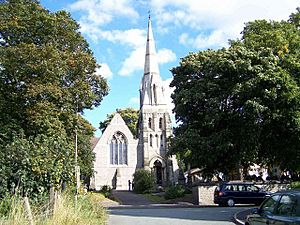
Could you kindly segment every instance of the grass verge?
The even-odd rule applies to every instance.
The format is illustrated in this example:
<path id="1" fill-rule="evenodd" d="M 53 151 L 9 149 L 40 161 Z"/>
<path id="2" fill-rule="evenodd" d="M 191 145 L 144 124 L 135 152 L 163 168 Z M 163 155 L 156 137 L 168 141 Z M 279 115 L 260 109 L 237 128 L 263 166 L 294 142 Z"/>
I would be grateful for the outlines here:
<path id="1" fill-rule="evenodd" d="M 70 194 L 63 194 L 59 197 L 53 210 L 54 211 L 49 211 L 49 207 L 47 205 L 36 207 L 32 207 L 32 221 L 34 225 L 105 225 L 107 220 L 107 213 L 105 209 L 98 203 L 103 199 L 100 194 L 89 193 L 85 195 L 80 195 L 78 198 L 77 207 L 75 207 L 74 196 Z M 9 207 L 9 211 L 4 214 L 0 214 L 0 225 L 25 225 L 30 224 L 26 211 L 24 207 L 23 199 L 18 197 L 12 196 L 14 197 L 10 197 L 10 201 L 4 200 L 0 201 L 0 209 L 4 207 L 4 204 Z"/>

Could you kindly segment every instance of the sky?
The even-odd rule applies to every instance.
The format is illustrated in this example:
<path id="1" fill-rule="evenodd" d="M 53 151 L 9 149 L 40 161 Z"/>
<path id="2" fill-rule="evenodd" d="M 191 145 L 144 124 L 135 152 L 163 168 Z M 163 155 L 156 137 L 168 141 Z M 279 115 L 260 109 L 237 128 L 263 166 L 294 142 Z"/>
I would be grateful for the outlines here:
<path id="1" fill-rule="evenodd" d="M 173 107 L 169 96 L 173 91 L 168 87 L 172 79 L 171 69 L 179 65 L 180 59 L 192 52 L 197 52 L 202 50 L 228 47 L 228 39 L 237 39 L 241 37 L 241 32 L 246 22 L 258 19 L 275 20 L 287 20 L 300 4 L 299 0 L 166 0 L 41 0 L 41 4 L 47 9 L 53 12 L 61 10 L 68 11 L 71 15 L 80 25 L 80 31 L 88 42 L 98 63 L 102 67 L 95 72 L 106 78 L 110 89 L 109 93 L 104 99 L 99 107 L 85 111 L 83 116 L 97 129 L 95 136 L 99 137 L 101 133 L 98 128 L 100 121 L 104 121 L 109 114 L 121 109 L 129 107 L 139 109 L 139 88 L 143 73 L 148 18 L 150 10 L 152 26 L 158 58 L 161 76 L 168 94 L 170 114 Z"/>

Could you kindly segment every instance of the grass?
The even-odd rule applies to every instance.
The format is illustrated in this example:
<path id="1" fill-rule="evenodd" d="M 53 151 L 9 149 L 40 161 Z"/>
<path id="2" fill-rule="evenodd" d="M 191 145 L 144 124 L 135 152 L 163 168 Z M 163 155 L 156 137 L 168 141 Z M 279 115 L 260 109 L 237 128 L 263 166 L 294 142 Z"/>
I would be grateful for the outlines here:
<path id="1" fill-rule="evenodd" d="M 59 197 L 56 206 L 52 212 L 49 211 L 47 206 L 37 207 L 39 208 L 32 207 L 33 221 L 33 225 L 101 225 L 105 225 L 107 220 L 107 213 L 105 209 L 98 203 L 105 198 L 98 193 L 89 193 L 85 195 L 80 195 L 78 198 L 77 207 L 75 208 L 74 200 L 74 196 L 69 194 L 64 194 Z M 0 215 L 0 225 L 25 225 L 30 224 L 26 213 L 24 208 L 23 199 L 16 197 L 12 197 L 10 200 L 9 211 L 8 213 Z M 0 201 L 0 209 L 3 203 L 7 204 L 7 201 Z"/>
<path id="2" fill-rule="evenodd" d="M 166 200 L 164 197 L 164 195 L 158 194 L 150 193 L 148 194 L 143 194 L 145 198 L 147 198 L 149 200 L 159 204 L 163 204 L 183 202 L 193 203 L 192 194 L 186 194 L 182 197 L 173 199 Z"/>

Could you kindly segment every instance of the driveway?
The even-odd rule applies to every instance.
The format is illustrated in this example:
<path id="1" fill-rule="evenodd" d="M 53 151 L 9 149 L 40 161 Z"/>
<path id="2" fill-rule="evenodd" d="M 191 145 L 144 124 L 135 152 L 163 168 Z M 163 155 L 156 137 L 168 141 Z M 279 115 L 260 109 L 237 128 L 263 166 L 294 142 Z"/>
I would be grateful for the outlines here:
<path id="1" fill-rule="evenodd" d="M 233 215 L 237 212 L 244 209 L 241 207 L 224 208 L 222 207 L 209 207 L 187 208 L 161 207 L 157 208 L 153 207 L 151 208 L 114 208 L 109 209 L 109 218 L 108 225 L 171 225 L 226 225 L 235 224 L 233 221 Z"/>

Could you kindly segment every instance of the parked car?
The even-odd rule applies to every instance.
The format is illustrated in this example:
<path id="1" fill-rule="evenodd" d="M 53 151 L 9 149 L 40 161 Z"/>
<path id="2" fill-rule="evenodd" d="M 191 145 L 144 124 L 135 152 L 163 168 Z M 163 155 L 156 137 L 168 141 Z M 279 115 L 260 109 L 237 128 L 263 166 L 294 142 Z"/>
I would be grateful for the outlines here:
<path id="1" fill-rule="evenodd" d="M 220 206 L 228 206 L 232 207 L 236 204 L 254 204 L 259 205 L 264 201 L 266 197 L 270 196 L 270 193 L 264 191 L 258 187 L 253 184 L 255 183 L 249 182 L 225 182 L 227 183 L 222 183 L 215 189 L 214 194 L 214 203 L 219 205 Z"/>
<path id="2" fill-rule="evenodd" d="M 259 208 L 255 208 L 252 210 L 252 214 L 247 216 L 245 225 L 260 225 L 264 224 L 283 225 L 293 225 L 300 224 L 300 191 L 294 190 L 289 191 L 279 192 L 275 193 L 268 198 L 263 202 Z"/>

